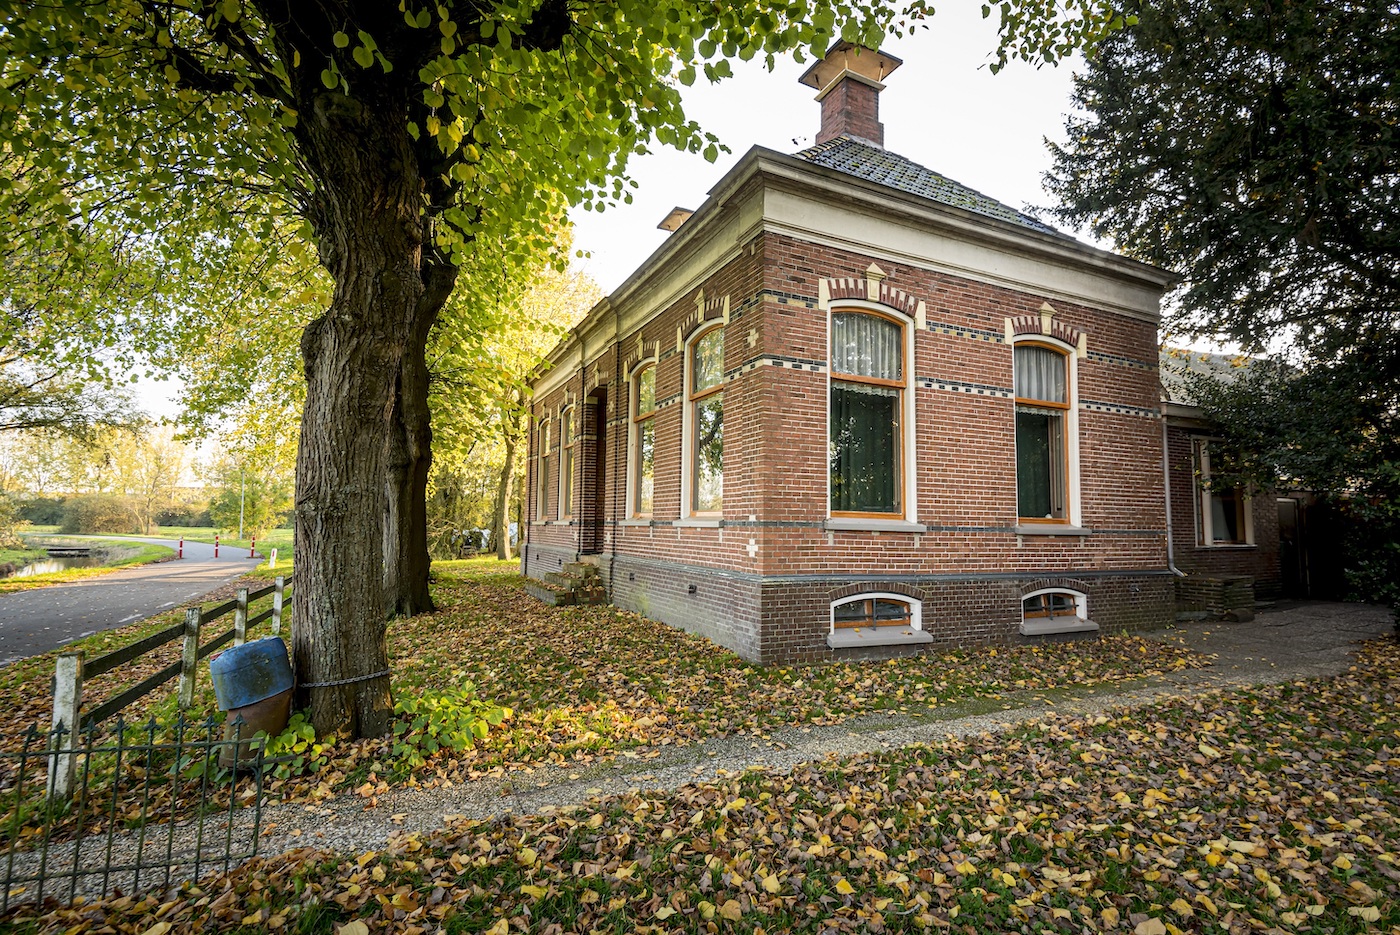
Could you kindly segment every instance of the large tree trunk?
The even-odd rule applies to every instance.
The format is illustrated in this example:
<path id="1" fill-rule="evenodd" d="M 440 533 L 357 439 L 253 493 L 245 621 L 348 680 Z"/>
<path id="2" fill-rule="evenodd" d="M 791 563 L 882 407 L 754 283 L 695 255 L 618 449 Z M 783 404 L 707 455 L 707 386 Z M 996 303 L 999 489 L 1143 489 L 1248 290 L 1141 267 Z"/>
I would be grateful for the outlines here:
<path id="1" fill-rule="evenodd" d="M 298 124 L 304 151 L 321 166 L 336 169 L 317 173 L 327 184 L 313 194 L 310 206 L 322 259 L 337 283 L 330 309 L 307 327 L 301 340 L 307 386 L 298 454 L 293 635 L 297 683 L 318 734 L 345 730 L 353 736 L 379 736 L 390 730 L 391 718 L 383 588 L 386 441 L 396 378 L 424 288 L 420 273 L 423 226 L 420 214 L 422 190 L 411 140 L 404 131 L 404 102 L 390 98 L 365 104 L 331 93 L 318 93 Z"/>
<path id="2" fill-rule="evenodd" d="M 387 512 L 384 533 L 384 588 L 386 611 L 390 616 L 410 616 L 434 610 L 429 587 L 430 557 L 428 547 L 426 496 L 431 464 L 432 433 L 428 398 L 429 376 L 426 358 L 427 341 L 432 327 L 455 282 L 457 269 L 445 260 L 424 265 L 423 279 L 425 288 L 416 308 L 413 324 L 399 369 L 390 427 L 386 487 Z"/>
<path id="3" fill-rule="evenodd" d="M 512 481 L 515 469 L 515 459 L 518 442 L 516 434 L 509 422 L 512 417 L 503 413 L 505 457 L 499 481 L 495 505 L 495 521 L 496 552 L 498 560 L 509 561 L 512 557 L 509 529 Z"/>

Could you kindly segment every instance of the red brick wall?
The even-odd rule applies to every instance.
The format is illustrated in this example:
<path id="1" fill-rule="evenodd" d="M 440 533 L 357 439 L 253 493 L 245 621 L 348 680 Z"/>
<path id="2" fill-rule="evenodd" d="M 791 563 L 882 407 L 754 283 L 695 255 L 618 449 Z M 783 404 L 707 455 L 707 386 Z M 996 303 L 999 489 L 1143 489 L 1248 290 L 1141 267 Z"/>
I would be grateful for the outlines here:
<path id="1" fill-rule="evenodd" d="M 1005 318 L 1038 315 L 1047 298 L 881 260 L 886 296 L 892 288 L 925 305 L 926 327 L 916 331 L 911 383 L 916 409 L 917 520 L 931 527 L 924 534 L 827 530 L 827 314 L 817 306 L 821 279 L 864 278 L 872 258 L 775 234 L 759 235 L 732 261 L 702 284 L 706 308 L 697 309 L 697 290 L 681 298 L 552 392 L 535 398 L 535 413 L 556 416 L 566 397 L 584 398 L 601 375 L 610 407 L 604 431 L 608 523 L 601 556 L 615 602 L 699 632 L 764 662 L 831 655 L 825 646 L 831 591 L 856 581 L 906 585 L 923 595 L 925 625 L 940 643 L 996 642 L 1015 637 L 1026 582 L 1063 575 L 1086 582 L 1090 616 L 1106 630 L 1164 623 L 1171 618 L 1171 582 L 1167 575 L 1155 325 L 1054 300 L 1059 333 L 1084 333 L 1089 354 L 1077 360 L 1082 518 L 1091 535 L 1017 537 L 1011 346 L 1004 341 Z M 672 525 L 681 515 L 683 360 L 676 339 L 721 316 L 725 296 L 730 306 L 725 335 L 724 523 L 720 528 Z M 628 523 L 626 498 L 628 386 L 619 380 L 656 347 L 655 508 L 650 524 Z M 530 525 L 526 559 L 551 572 L 582 542 L 576 525 Z M 558 455 L 550 460 L 557 486 Z M 590 494 L 578 491 L 580 510 Z"/>
<path id="2" fill-rule="evenodd" d="M 844 134 L 849 134 L 883 146 L 883 128 L 879 121 L 878 110 L 878 92 L 875 88 L 856 79 L 845 78 L 822 99 L 821 124 L 816 140 L 818 144 Z"/>
<path id="3" fill-rule="evenodd" d="M 1207 546 L 1199 543 L 1197 530 L 1198 490 L 1196 486 L 1193 439 L 1210 437 L 1208 432 L 1173 426 L 1168 428 L 1168 452 L 1171 480 L 1173 549 L 1175 565 L 1188 575 L 1211 577 L 1246 575 L 1255 578 L 1255 594 L 1261 598 L 1273 598 L 1281 594 L 1282 586 L 1279 558 L 1279 536 L 1277 502 L 1271 491 L 1251 498 L 1254 539 L 1253 546 Z"/>

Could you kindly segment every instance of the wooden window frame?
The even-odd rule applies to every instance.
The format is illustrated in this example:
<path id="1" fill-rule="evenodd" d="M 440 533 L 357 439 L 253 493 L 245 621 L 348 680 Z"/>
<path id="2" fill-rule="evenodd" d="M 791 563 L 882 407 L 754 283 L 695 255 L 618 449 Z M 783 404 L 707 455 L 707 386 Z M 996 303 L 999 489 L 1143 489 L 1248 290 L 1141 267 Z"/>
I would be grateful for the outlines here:
<path id="1" fill-rule="evenodd" d="M 643 361 L 632 372 L 629 399 L 631 413 L 630 426 L 631 431 L 629 464 L 630 482 L 628 513 L 631 518 L 649 518 L 653 515 L 655 504 L 655 467 L 653 462 L 653 499 L 652 510 L 643 511 L 640 506 L 642 475 L 641 469 L 642 439 L 646 423 L 651 422 L 653 433 L 653 447 L 655 443 L 655 419 L 657 412 L 655 393 L 656 361 Z M 640 396 L 641 376 L 648 371 L 652 372 L 653 392 L 652 408 L 643 412 L 640 408 Z"/>
<path id="2" fill-rule="evenodd" d="M 536 481 L 536 501 L 535 522 L 544 522 L 548 520 L 548 493 L 550 437 L 549 424 L 550 420 L 546 417 L 539 420 L 538 429 L 538 459 Z"/>
<path id="3" fill-rule="evenodd" d="M 684 387 L 687 427 L 685 442 L 685 467 L 687 483 L 685 510 L 685 516 L 699 518 L 720 518 L 723 514 L 723 491 L 721 495 L 721 506 L 719 510 L 701 510 L 697 508 L 699 466 L 698 461 L 698 405 L 708 398 L 723 393 L 726 387 L 723 368 L 724 342 L 724 322 L 717 321 L 701 328 L 687 341 L 685 352 Z M 695 372 L 694 354 L 700 342 L 714 333 L 720 334 L 721 370 L 719 380 L 714 384 L 698 392 L 694 390 Z M 721 491 L 723 483 L 723 469 L 721 468 Z"/>
<path id="4" fill-rule="evenodd" d="M 1013 342 L 1013 380 L 1014 411 L 1018 412 L 1023 405 L 1032 408 L 1056 409 L 1062 412 L 1062 474 L 1063 516 L 1058 518 L 1035 517 L 1021 516 L 1019 509 L 1019 475 L 1017 479 L 1017 519 L 1020 524 L 1072 525 L 1073 505 L 1071 472 L 1071 416 L 1074 410 L 1076 392 L 1070 366 L 1071 351 L 1052 343 L 1036 340 L 1021 340 Z M 1015 396 L 1015 349 L 1020 347 L 1037 347 L 1055 352 L 1061 357 L 1064 373 L 1066 401 L 1062 403 Z M 1016 431 L 1013 417 L 1013 440 Z"/>
<path id="5" fill-rule="evenodd" d="M 1244 538 L 1237 540 L 1214 540 L 1212 499 L 1216 492 L 1208 487 L 1211 476 L 1209 448 L 1211 444 L 1221 442 L 1218 437 L 1193 436 L 1192 443 L 1195 474 L 1194 478 L 1197 494 L 1195 499 L 1197 546 L 1204 548 L 1247 548 L 1255 546 L 1254 537 L 1252 499 L 1243 487 L 1235 487 L 1236 526 Z"/>
<path id="6" fill-rule="evenodd" d="M 883 629 L 893 627 L 907 627 L 914 631 L 922 631 L 922 602 L 915 598 L 902 594 L 887 592 L 867 592 L 839 599 L 832 602 L 829 610 L 831 632 L 848 629 Z M 902 605 L 906 611 L 902 619 L 876 622 L 874 618 L 874 606 L 876 601 L 883 601 Z M 865 604 L 865 616 L 859 621 L 837 621 L 837 609 L 861 603 Z"/>
<path id="7" fill-rule="evenodd" d="M 1029 595 L 1022 599 L 1022 612 L 1023 618 L 1047 618 L 1054 619 L 1068 617 L 1081 618 L 1080 613 L 1082 597 L 1074 592 L 1060 590 L 1039 592 L 1035 594 Z M 1069 597 L 1070 607 L 1068 613 L 1055 613 L 1052 600 L 1043 600 L 1057 597 Z M 1026 611 L 1026 602 L 1031 600 L 1041 600 L 1045 606 L 1044 610 Z"/>
<path id="8" fill-rule="evenodd" d="M 560 478 L 558 504 L 559 520 L 572 520 L 574 512 L 574 489 L 576 485 L 578 429 L 577 421 L 578 405 L 572 405 L 565 408 L 560 415 L 560 449 L 559 466 Z"/>
<path id="9" fill-rule="evenodd" d="M 830 439 L 830 385 L 837 382 L 854 383 L 897 389 L 896 409 L 900 420 L 895 433 L 896 447 L 894 454 L 896 473 L 895 489 L 900 497 L 897 510 L 886 512 L 860 511 L 839 511 L 831 509 L 830 462 L 827 467 L 828 478 L 827 501 L 828 516 L 836 518 L 903 519 L 908 515 L 907 492 L 905 488 L 906 426 L 905 395 L 908 391 L 911 365 L 907 330 L 909 323 L 892 314 L 859 306 L 833 305 L 828 316 L 828 332 L 834 331 L 833 318 L 839 314 L 858 314 L 881 318 L 900 327 L 901 366 L 902 380 L 896 381 L 837 373 L 833 359 L 834 350 L 828 337 L 827 439 Z"/>

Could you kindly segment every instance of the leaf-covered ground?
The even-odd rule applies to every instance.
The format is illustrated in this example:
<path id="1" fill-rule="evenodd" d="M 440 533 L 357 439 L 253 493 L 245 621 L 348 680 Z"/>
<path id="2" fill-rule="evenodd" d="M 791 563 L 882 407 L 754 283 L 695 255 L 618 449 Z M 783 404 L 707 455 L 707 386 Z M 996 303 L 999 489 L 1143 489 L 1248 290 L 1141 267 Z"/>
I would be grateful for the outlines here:
<path id="1" fill-rule="evenodd" d="M 450 820 L 442 833 L 397 838 L 385 853 L 343 854 L 305 850 L 260 860 L 167 900 L 123 898 L 10 921 L 18 931 L 184 932 L 188 931 L 387 932 L 743 932 L 1099 932 L 1400 932 L 1400 647 L 1386 640 L 1369 646 L 1352 672 L 1337 678 L 1218 693 L 1090 719 L 1054 718 L 1020 731 L 806 765 L 787 775 L 752 772 L 725 782 L 593 800 L 578 808 L 484 822 Z"/>
<path id="2" fill-rule="evenodd" d="M 515 715 L 472 750 L 440 754 L 412 777 L 414 784 L 464 780 L 487 771 L 548 762 L 580 763 L 644 746 L 658 747 L 743 731 L 762 732 L 782 726 L 829 724 L 884 710 L 916 715 L 940 704 L 1025 690 L 1042 690 L 1123 680 L 1210 664 L 1207 658 L 1176 644 L 1139 637 L 1111 637 L 1093 641 L 930 654 L 877 663 L 757 667 L 706 640 L 613 607 L 549 608 L 525 594 L 514 563 L 476 560 L 435 564 L 437 613 L 393 622 L 388 633 L 397 693 L 474 685 L 480 698 L 513 708 Z M 294 799 L 362 786 L 368 776 L 392 783 L 409 775 L 396 765 L 387 741 L 327 743 L 323 767 L 316 775 L 272 782 L 272 792 Z M 12 741 L 30 723 L 48 724 L 50 703 L 42 689 L 52 671 L 52 652 L 0 670 L 0 735 Z M 85 696 L 94 704 L 179 658 L 180 644 L 176 641 L 88 685 Z M 77 644 L 94 656 L 178 621 L 177 611 L 134 626 L 98 635 Z M 173 715 L 173 683 L 124 712 L 129 720 Z M 199 679 L 194 717 L 215 713 L 208 678 Z"/>

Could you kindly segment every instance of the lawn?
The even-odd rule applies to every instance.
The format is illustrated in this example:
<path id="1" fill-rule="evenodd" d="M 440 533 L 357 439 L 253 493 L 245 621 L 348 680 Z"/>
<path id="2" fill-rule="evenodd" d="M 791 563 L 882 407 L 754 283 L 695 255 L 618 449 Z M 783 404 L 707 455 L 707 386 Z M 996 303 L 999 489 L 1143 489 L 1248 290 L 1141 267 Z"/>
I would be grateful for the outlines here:
<path id="1" fill-rule="evenodd" d="M 16 931 L 147 931 L 159 916 L 159 931 L 420 932 L 798 932 L 1116 932 L 1146 935 L 1205 931 L 1355 933 L 1400 930 L 1400 714 L 1400 649 L 1390 639 L 1368 645 L 1357 668 L 1337 678 L 1202 695 L 1109 717 L 1049 719 L 1021 730 L 802 766 L 787 774 L 751 772 L 719 782 L 590 800 L 579 807 L 481 822 L 450 818 L 440 833 L 400 836 L 383 852 L 358 854 L 306 849 L 264 858 L 171 897 L 119 898 L 33 918 L 11 917 Z"/>
<path id="2" fill-rule="evenodd" d="M 101 566 L 67 569 L 60 571 L 14 578 L 0 579 L 0 594 L 49 586 L 106 574 L 118 569 L 163 561 L 175 556 L 175 550 L 163 546 L 125 541 L 119 538 L 97 540 L 88 538 L 78 539 L 66 539 L 62 536 L 46 535 L 42 539 L 49 544 L 62 544 L 66 542 L 76 545 L 109 550 L 108 562 Z M 47 553 L 40 551 L 38 558 Z"/>

